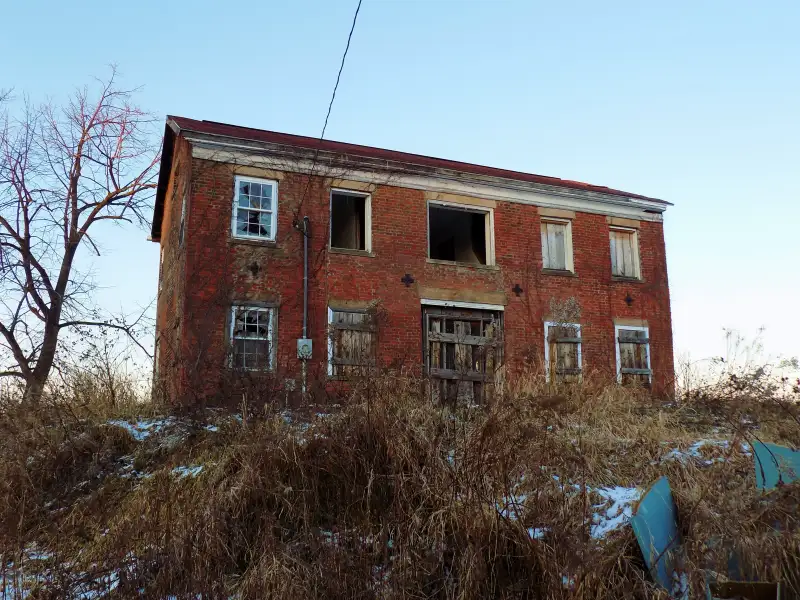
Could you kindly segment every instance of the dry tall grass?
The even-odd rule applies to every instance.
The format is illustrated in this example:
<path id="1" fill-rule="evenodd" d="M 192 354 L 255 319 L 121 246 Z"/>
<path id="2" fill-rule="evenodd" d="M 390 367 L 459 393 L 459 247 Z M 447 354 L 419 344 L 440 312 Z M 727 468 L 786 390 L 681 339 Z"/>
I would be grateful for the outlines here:
<path id="1" fill-rule="evenodd" d="M 663 595 L 648 578 L 633 534 L 613 498 L 667 474 L 676 496 L 694 597 L 699 597 L 708 569 L 724 573 L 730 547 L 735 547 L 751 574 L 765 580 L 782 579 L 790 590 L 800 590 L 798 506 L 800 483 L 765 494 L 755 490 L 753 460 L 745 445 L 754 438 L 800 445 L 796 389 L 729 389 L 725 383 L 689 394 L 680 402 L 662 402 L 639 390 L 589 382 L 554 395 L 535 374 L 513 381 L 506 394 L 481 409 L 434 406 L 424 394 L 424 381 L 386 376 L 362 383 L 341 409 L 306 419 L 275 411 L 235 416 L 209 412 L 189 417 L 149 420 L 135 426 L 135 408 L 71 397 L 33 411 L 10 404 L 0 414 L 0 543 L 9 593 L 28 587 L 32 598 L 232 598 L 648 598 Z"/>

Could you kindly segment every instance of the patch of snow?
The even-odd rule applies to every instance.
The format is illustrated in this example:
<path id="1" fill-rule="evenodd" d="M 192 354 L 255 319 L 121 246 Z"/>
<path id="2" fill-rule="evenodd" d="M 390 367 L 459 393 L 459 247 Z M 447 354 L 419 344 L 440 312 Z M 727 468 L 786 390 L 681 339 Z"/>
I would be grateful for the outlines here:
<path id="1" fill-rule="evenodd" d="M 594 509 L 591 530 L 591 536 L 596 539 L 602 538 L 619 528 L 628 522 L 632 516 L 633 505 L 639 498 L 642 492 L 637 488 L 617 486 L 613 487 L 591 488 L 591 490 L 605 500 L 602 504 L 594 505 Z"/>
<path id="2" fill-rule="evenodd" d="M 219 430 L 218 426 L 214 425 L 206 425 L 205 428 L 207 431 L 212 432 L 218 432 Z"/>
<path id="3" fill-rule="evenodd" d="M 724 462 L 724 457 L 717 457 L 709 459 L 704 458 L 701 450 L 705 447 L 713 447 L 720 448 L 725 451 L 730 450 L 731 444 L 729 440 L 721 439 L 702 439 L 695 442 L 685 450 L 674 448 L 662 457 L 662 460 L 677 460 L 685 464 L 691 460 L 698 462 L 706 466 L 710 466 L 716 462 Z M 748 456 L 751 454 L 751 448 L 746 442 L 741 444 L 741 451 Z"/>
<path id="4" fill-rule="evenodd" d="M 197 465 L 195 466 L 179 466 L 172 469 L 172 474 L 178 476 L 179 478 L 190 477 L 197 477 L 201 473 L 203 469 L 203 465 Z"/>
<path id="5" fill-rule="evenodd" d="M 531 539 L 543 539 L 545 535 L 549 530 L 548 528 L 544 527 L 532 527 L 527 529 L 527 533 Z"/>
<path id="6" fill-rule="evenodd" d="M 171 416 L 166 418 L 149 420 L 141 419 L 135 423 L 131 423 L 121 419 L 109 420 L 108 424 L 126 429 L 137 441 L 142 441 L 148 438 L 151 434 L 159 432 L 174 423 L 174 420 Z"/>
<path id="7" fill-rule="evenodd" d="M 527 496 L 526 494 L 512 494 L 511 496 L 503 497 L 501 502 L 496 503 L 496 510 L 504 517 L 512 520 L 516 520 L 520 514 L 524 506 Z"/>

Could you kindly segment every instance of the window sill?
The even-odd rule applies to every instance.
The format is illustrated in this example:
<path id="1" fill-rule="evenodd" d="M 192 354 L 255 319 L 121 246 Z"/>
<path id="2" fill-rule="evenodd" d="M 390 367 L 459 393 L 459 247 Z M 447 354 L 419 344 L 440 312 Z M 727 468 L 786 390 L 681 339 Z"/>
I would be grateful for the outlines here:
<path id="1" fill-rule="evenodd" d="M 332 254 L 336 254 L 356 256 L 369 257 L 375 257 L 374 253 L 370 251 L 340 248 L 329 247 L 328 251 Z"/>
<path id="2" fill-rule="evenodd" d="M 633 277 L 617 276 L 612 275 L 611 279 L 613 283 L 614 282 L 638 283 L 644 283 L 643 279 L 637 277 Z"/>
<path id="3" fill-rule="evenodd" d="M 235 244 L 250 245 L 271 248 L 277 248 L 277 242 L 274 240 L 263 240 L 247 238 L 232 237 L 228 239 L 230 244 Z"/>
<path id="4" fill-rule="evenodd" d="M 572 271 L 566 270 L 554 269 L 550 269 L 544 268 L 546 269 L 542 269 L 542 273 L 546 275 L 560 276 L 563 277 L 577 277 L 577 274 Z"/>
<path id="5" fill-rule="evenodd" d="M 446 265 L 456 267 L 463 267 L 484 270 L 499 270 L 499 266 L 495 265 L 489 265 L 445 260 L 428 258 L 426 260 L 428 264 Z"/>

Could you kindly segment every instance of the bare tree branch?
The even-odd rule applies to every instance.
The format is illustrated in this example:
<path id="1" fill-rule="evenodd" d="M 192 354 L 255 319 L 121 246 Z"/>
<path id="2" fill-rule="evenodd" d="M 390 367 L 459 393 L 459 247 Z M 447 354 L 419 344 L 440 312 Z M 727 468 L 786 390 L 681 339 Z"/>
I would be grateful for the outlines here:
<path id="1" fill-rule="evenodd" d="M 92 279 L 82 274 L 76 258 L 84 240 L 99 255 L 89 230 L 100 221 L 127 222 L 146 222 L 161 156 L 155 143 L 154 119 L 131 103 L 132 92 L 118 87 L 114 70 L 94 94 L 87 87 L 77 91 L 69 103 L 60 108 L 49 105 L 34 107 L 27 102 L 19 118 L 0 111 L 0 337 L 0 359 L 9 358 L 17 363 L 17 369 L 8 369 L 25 379 L 26 399 L 36 402 L 54 365 L 59 345 L 59 333 L 66 328 L 79 325 L 109 327 L 123 331 L 149 356 L 145 348 L 136 340 L 132 326 L 97 319 L 98 311 L 91 306 Z M 0 92 L 0 109 L 5 108 L 10 92 Z"/>

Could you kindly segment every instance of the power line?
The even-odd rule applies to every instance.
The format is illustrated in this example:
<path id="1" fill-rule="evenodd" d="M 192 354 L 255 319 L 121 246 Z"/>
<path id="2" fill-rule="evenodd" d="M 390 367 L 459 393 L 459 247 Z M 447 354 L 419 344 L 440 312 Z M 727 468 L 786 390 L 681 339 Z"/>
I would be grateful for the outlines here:
<path id="1" fill-rule="evenodd" d="M 313 176 L 313 172 L 317 162 L 321 143 L 323 140 L 338 88 L 343 70 L 346 60 L 362 2 L 362 0 L 359 0 L 356 10 L 354 14 L 345 49 L 341 61 L 336 80 L 331 97 L 323 126 L 314 155 L 309 173 L 307 184 L 298 207 L 301 211 Z M 303 231 L 305 236 L 309 232 Z"/>
<path id="2" fill-rule="evenodd" d="M 320 136 L 320 142 L 324 137 L 324 136 L 335 98 L 339 83 L 350 45 L 355 26 L 362 2 L 362 0 L 359 0 L 353 19 L 346 46 L 343 54 L 336 81 L 332 94 L 321 135 Z"/>

